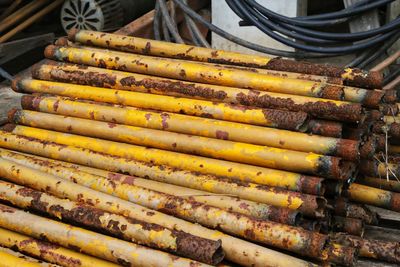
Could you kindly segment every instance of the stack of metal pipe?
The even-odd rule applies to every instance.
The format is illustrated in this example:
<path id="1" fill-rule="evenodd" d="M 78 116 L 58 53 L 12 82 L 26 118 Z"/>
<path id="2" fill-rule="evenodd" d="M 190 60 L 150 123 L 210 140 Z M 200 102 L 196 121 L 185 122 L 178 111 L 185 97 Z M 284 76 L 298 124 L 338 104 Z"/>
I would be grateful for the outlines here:
<path id="1" fill-rule="evenodd" d="M 45 56 L 49 59 L 34 66 L 30 75 L 16 78 L 12 85 L 14 90 L 25 94 L 21 101 L 22 109 L 9 111 L 10 123 L 3 126 L 0 133 L 0 198 L 5 204 L 0 206 L 0 229 L 7 238 L 0 239 L 0 246 L 12 248 L 53 264 L 72 266 L 64 258 L 85 262 L 85 266 L 121 264 L 131 266 L 201 266 L 233 263 L 246 266 L 307 266 L 324 263 L 353 266 L 359 256 L 400 264 L 399 244 L 380 240 L 370 240 L 362 238 L 365 224 L 377 224 L 378 216 L 363 204 L 375 205 L 396 211 L 400 211 L 400 196 L 395 192 L 396 183 L 386 190 L 374 188 L 372 183 L 365 185 L 368 162 L 375 162 L 383 152 L 392 154 L 393 148 L 389 144 L 397 139 L 385 125 L 390 120 L 383 115 L 398 102 L 396 92 L 360 88 L 350 86 L 377 87 L 380 75 L 349 69 L 340 71 L 332 67 L 314 69 L 313 64 L 297 63 L 304 68 L 296 69 L 283 60 L 97 32 L 72 30 L 68 37 L 46 48 Z M 374 170 L 389 167 L 400 170 L 396 156 L 387 156 Z"/>

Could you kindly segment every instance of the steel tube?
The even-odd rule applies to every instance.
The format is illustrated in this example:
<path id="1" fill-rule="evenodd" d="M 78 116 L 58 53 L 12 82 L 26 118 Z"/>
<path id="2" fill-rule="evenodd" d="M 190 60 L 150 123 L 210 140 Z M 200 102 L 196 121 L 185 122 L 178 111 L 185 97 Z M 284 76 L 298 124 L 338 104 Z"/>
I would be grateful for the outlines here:
<path id="1" fill-rule="evenodd" d="M 57 243 L 64 246 L 73 246 L 88 254 L 120 264 L 132 266 L 190 266 L 190 264 L 196 264 L 199 266 L 211 266 L 209 265 L 170 255 L 166 253 L 137 245 L 90 231 L 28 213 L 21 210 L 0 204 L 0 226 L 4 228 L 38 238 L 45 238 L 51 242 Z"/>
<path id="2" fill-rule="evenodd" d="M 85 68 L 81 66 L 70 64 L 54 62 L 50 62 L 47 64 L 36 65 L 32 70 L 32 76 L 37 79 L 78 84 L 99 87 L 164 95 L 184 97 L 251 106 L 266 108 L 271 108 L 284 109 L 292 111 L 304 111 L 314 117 L 342 121 L 356 121 L 360 120 L 362 112 L 361 105 L 349 102 L 329 100 L 320 98 L 308 97 L 259 91 L 237 88 L 196 83 L 188 82 L 151 76 L 92 67 Z M 379 103 L 379 99 L 375 106 L 376 108 Z M 368 89 L 367 92 L 374 92 Z"/>
<path id="3" fill-rule="evenodd" d="M 1 264 L 2 267 L 16 267 L 14 266 L 23 267 L 43 267 L 43 265 L 37 262 L 33 262 L 26 259 L 5 251 L 6 250 L 0 250 L 0 254 Z"/>
<path id="4" fill-rule="evenodd" d="M 396 211 L 400 211 L 400 194 L 393 192 L 367 186 L 354 183 L 349 186 L 346 193 L 350 200 L 361 203 L 367 204 L 384 208 Z"/>
<path id="5" fill-rule="evenodd" d="M 101 88 L 95 87 L 46 81 L 27 79 L 17 80 L 13 81 L 13 89 L 20 92 L 43 93 L 53 94 L 78 98 L 82 99 L 126 105 L 148 109 L 154 109 L 176 113 L 180 113 L 197 116 L 238 122 L 294 130 L 299 130 L 305 123 L 307 119 L 307 114 L 303 112 L 293 112 L 269 109 L 253 108 L 245 106 L 233 105 L 222 103 L 215 103 L 208 101 L 185 98 L 181 98 L 143 93 Z"/>
<path id="6" fill-rule="evenodd" d="M 386 178 L 384 177 L 379 178 L 371 177 L 362 177 L 364 178 L 357 179 L 357 182 L 362 184 L 365 185 L 381 189 L 391 191 L 400 193 L 400 183 L 396 180 L 386 180 Z"/>
<path id="7" fill-rule="evenodd" d="M 69 40 L 85 44 L 117 49 L 124 51 L 177 58 L 181 58 L 189 60 L 218 63 L 232 65 L 237 65 L 293 72 L 335 77 L 340 77 L 350 84 L 361 87 L 376 88 L 381 88 L 383 77 L 379 72 L 365 72 L 358 69 L 347 68 L 345 69 L 332 66 L 319 65 L 278 58 L 270 58 L 265 56 L 249 55 L 239 53 L 213 49 L 196 47 L 188 45 L 176 44 L 144 39 L 135 37 L 124 36 L 99 32 L 80 30 L 71 30 L 68 35 Z"/>
<path id="8" fill-rule="evenodd" d="M 349 90 L 353 90 L 344 86 L 326 84 L 304 80 L 284 78 L 258 73 L 234 69 L 221 68 L 214 65 L 207 65 L 190 61 L 146 56 L 135 54 L 105 50 L 87 47 L 65 47 L 50 45 L 45 48 L 45 56 L 50 59 L 67 62 L 120 70 L 189 81 L 219 85 L 252 89 L 279 93 L 331 99 L 338 100 L 344 99 L 344 89 Z M 381 97 L 382 93 L 373 93 L 374 97 Z M 357 93 L 353 87 L 354 93 L 362 98 L 364 98 Z"/>
<path id="9" fill-rule="evenodd" d="M 313 152 L 319 154 L 324 154 L 342 157 L 346 159 L 354 159 L 358 157 L 358 149 L 359 143 L 355 141 L 344 139 L 339 139 L 289 131 L 243 124 L 169 113 L 162 113 L 151 111 L 147 111 L 129 107 L 120 108 L 116 106 L 102 105 L 100 103 L 88 102 L 80 102 L 69 99 L 57 97 L 39 96 L 23 96 L 21 102 L 22 107 L 25 109 L 39 111 L 49 113 L 82 118 L 154 129 L 213 138 L 287 149 L 306 152 Z"/>
<path id="10" fill-rule="evenodd" d="M 342 197 L 338 197 L 333 204 L 334 206 L 334 214 L 337 215 L 344 217 L 360 219 L 361 220 L 367 224 L 371 225 L 375 225 L 378 224 L 378 218 L 376 213 L 372 211 L 364 205 L 357 204 L 349 202 L 348 200 Z"/>
<path id="11" fill-rule="evenodd" d="M 261 203 L 240 199 L 236 197 L 214 194 L 206 192 L 169 184 L 121 174 L 79 165 L 70 164 L 65 162 L 52 160 L 35 156 L 16 153 L 2 149 L 0 149 L 0 157 L 23 165 L 32 168 L 66 179 L 77 176 L 88 176 L 93 179 L 93 177 L 99 176 L 108 180 L 149 189 L 168 194 L 203 203 L 230 211 L 236 212 L 253 217 L 258 219 L 275 221 L 281 223 L 291 225 L 297 225 L 301 214 L 297 211 L 273 206 Z"/>
<path id="12" fill-rule="evenodd" d="M 85 266 L 112 267 L 116 267 L 119 265 L 87 255 L 64 248 L 58 245 L 37 239 L 15 232 L 0 227 L 0 245 L 6 247 L 10 248 L 12 247 L 23 253 L 28 254 L 40 259 L 56 264 L 67 267 L 76 265 Z"/>
<path id="13" fill-rule="evenodd" d="M 400 244 L 397 242 L 390 242 L 381 240 L 365 239 L 355 236 L 345 234 L 337 233 L 332 236 L 334 241 L 347 246 L 355 247 L 359 249 L 360 256 L 363 257 L 375 259 L 398 264 L 400 263 Z"/>
<path id="14" fill-rule="evenodd" d="M 237 69 L 252 72 L 264 74 L 271 75 L 279 77 L 286 78 L 305 80 L 313 81 L 317 82 L 335 84 L 342 85 L 343 81 L 341 78 L 337 77 L 321 76 L 301 73 L 281 71 L 277 71 L 275 70 L 258 68 L 235 65 L 218 64 L 212 63 L 207 63 L 200 61 L 203 64 L 212 64 L 221 68 L 232 69 Z M 54 44 L 58 46 L 63 46 L 80 47 L 84 46 L 79 43 L 75 43 L 68 40 L 68 37 L 61 37 L 56 40 Z M 124 52 L 130 52 L 129 50 Z"/>
<path id="15" fill-rule="evenodd" d="M 374 133 L 383 134 L 387 133 L 389 137 L 389 138 L 400 139 L 400 123 L 395 123 L 387 124 L 384 122 L 379 121 L 379 122 L 374 123 L 372 130 Z"/>
<path id="16" fill-rule="evenodd" d="M 219 228 L 223 231 L 254 241 L 259 242 L 300 254 L 318 258 L 327 240 L 324 235 L 289 226 L 268 221 L 259 221 L 246 216 L 233 213 L 199 203 L 141 188 L 132 185 L 128 186 L 117 182 L 109 183 L 106 179 L 98 177 L 87 180 L 79 176 L 80 180 L 70 179 L 80 185 L 98 190 L 146 207 L 164 212 L 212 228 Z M 68 219 L 83 222 L 88 225 L 94 224 L 94 221 L 89 222 L 90 219 L 78 218 L 79 215 L 75 216 L 73 210 L 77 209 L 82 214 L 98 214 L 100 222 L 93 226 L 126 236 L 137 241 L 138 233 L 133 235 L 134 226 L 122 218 L 112 216 L 93 210 L 92 212 L 83 207 L 70 207 L 70 202 L 64 203 L 42 194 L 38 195 L 33 192 L 24 192 L 29 197 L 18 196 L 15 189 L 10 191 L 3 187 L 2 191 L 6 194 L 5 199 L 22 208 L 27 205 L 58 217 L 64 217 Z M 0 159 L 2 165 L 0 174 L 8 180 L 33 186 L 28 177 L 38 179 L 60 181 L 57 177 L 44 173 L 4 159 Z M 121 226 L 126 224 L 127 228 L 124 232 L 106 226 L 111 224 L 109 219 L 120 222 Z M 212 246 L 213 250 L 212 257 L 203 257 L 209 261 L 213 259 L 218 263 L 224 256 L 218 256 L 214 259 L 214 253 L 220 243 Z M 192 237 L 182 242 L 182 245 L 187 244 L 191 250 L 197 240 Z M 147 237 L 148 241 L 144 244 L 156 243 L 161 242 L 151 237 L 153 233 L 149 233 Z M 209 245 L 202 241 L 196 244 L 206 250 Z M 51 207 L 62 206 L 62 211 L 51 212 Z M 147 226 L 154 229 L 157 235 L 162 233 L 155 226 Z M 32 198 L 39 203 L 31 205 Z M 50 207 L 43 207 L 44 203 L 49 203 Z M 167 232 L 167 240 L 171 234 Z M 176 240 L 174 235 L 171 240 Z M 188 255 L 193 255 L 195 250 Z M 190 246 L 188 241 L 193 242 Z"/>
<path id="17" fill-rule="evenodd" d="M 222 261 L 224 256 L 220 242 L 202 238 L 183 232 L 168 229 L 157 224 L 152 224 L 115 214 L 106 212 L 88 205 L 84 205 L 64 199 L 61 199 L 48 194 L 27 187 L 21 186 L 11 183 L 0 181 L 0 199 L 6 202 L 25 210 L 30 209 L 68 222 L 72 222 L 87 228 L 98 230 L 127 241 L 176 254 L 180 256 L 203 262 L 212 265 L 216 265 Z"/>
<path id="18" fill-rule="evenodd" d="M 18 124 L 61 132 L 93 137 L 141 146 L 156 148 L 155 153 L 161 153 L 165 159 L 170 161 L 168 154 L 178 157 L 182 161 L 191 154 L 249 164 L 265 167 L 315 174 L 332 178 L 347 178 L 336 174 L 340 167 L 341 162 L 336 158 L 328 156 L 269 147 L 253 145 L 242 143 L 180 134 L 130 126 L 109 123 L 31 111 L 19 110 L 10 115 L 11 121 Z M 186 154 L 177 154 L 166 151 L 174 151 Z M 132 148 L 132 154 L 135 154 L 134 149 L 136 146 Z M 71 143 L 74 147 L 79 145 Z M 152 161 L 157 164 L 157 159 Z M 52 141 L 58 142 L 54 138 Z M 161 164 L 166 165 L 166 161 Z M 86 138 L 81 141 L 85 142 Z M 192 160 L 196 160 L 193 156 Z M 199 164 L 202 164 L 199 159 Z"/>
<path id="19" fill-rule="evenodd" d="M 282 207 L 298 210 L 310 216 L 324 216 L 325 199 L 319 197 L 287 191 L 277 188 L 271 188 L 264 186 L 242 182 L 238 183 L 216 178 L 211 176 L 197 175 L 190 172 L 173 169 L 163 166 L 151 166 L 130 160 L 126 159 L 94 152 L 90 150 L 40 141 L 22 136 L 18 136 L 7 132 L 1 131 L 0 140 L 0 146 L 6 148 L 46 157 L 75 163 L 112 171 L 127 173 L 134 175 L 146 177 L 155 180 L 188 187 L 214 193 L 218 193 L 237 196 L 241 198 L 272 205 Z"/>
<path id="20" fill-rule="evenodd" d="M 24 168 L 24 175 L 20 175 L 16 172 L 8 172 L 11 176 L 18 177 L 19 181 L 25 180 L 25 184 L 38 190 L 46 190 L 50 193 L 58 197 L 67 198 L 73 201 L 91 204 L 95 207 L 110 212 L 151 223 L 155 223 L 171 229 L 180 230 L 191 233 L 198 236 L 215 240 L 221 240 L 223 248 L 227 258 L 236 263 L 246 265 L 263 266 L 267 265 L 276 266 L 309 266 L 309 263 L 275 251 L 229 236 L 217 231 L 210 230 L 197 224 L 193 224 L 183 220 L 152 210 L 143 207 L 127 201 L 82 186 L 62 179 L 21 166 Z M 3 163 L 0 167 L 3 171 L 5 167 Z M 11 218 L 19 220 L 16 216 L 10 216 Z M 43 224 L 34 224 L 39 228 Z M 154 255 L 147 256 L 154 259 Z M 11 161 L 11 165 L 15 165 Z M 35 173 L 40 175 L 32 175 Z M 97 246 L 96 251 L 99 251 Z"/>
<path id="21" fill-rule="evenodd" d="M 37 259 L 23 254 L 21 253 L 5 247 L 0 246 L 0 252 L 4 252 L 5 253 L 10 254 L 28 262 L 35 263 L 39 264 L 39 266 L 44 267 L 60 267 L 60 265 L 54 264 L 49 263 L 42 260 Z M 3 265 L 3 262 L 1 263 L 2 265 L 0 266 L 9 266 L 9 263 L 7 263 Z M 13 266 L 21 266 L 17 264 L 15 265 L 10 265 Z"/>
<path id="22" fill-rule="evenodd" d="M 297 185 L 304 177 L 300 174 L 239 163 L 214 159 L 167 151 L 149 148 L 88 137 L 57 132 L 19 125 L 7 125 L 3 128 L 15 134 L 37 139 L 47 142 L 54 142 L 60 144 L 89 149 L 96 152 L 124 158 L 139 162 L 143 162 L 148 164 L 163 165 L 182 170 L 186 170 L 205 174 L 209 174 L 238 181 L 257 183 L 274 186 L 287 187 L 295 190 Z M 315 177 L 307 177 L 305 183 L 312 183 L 314 187 L 320 188 L 322 183 L 322 179 Z M 281 179 L 279 182 L 275 179 Z"/>

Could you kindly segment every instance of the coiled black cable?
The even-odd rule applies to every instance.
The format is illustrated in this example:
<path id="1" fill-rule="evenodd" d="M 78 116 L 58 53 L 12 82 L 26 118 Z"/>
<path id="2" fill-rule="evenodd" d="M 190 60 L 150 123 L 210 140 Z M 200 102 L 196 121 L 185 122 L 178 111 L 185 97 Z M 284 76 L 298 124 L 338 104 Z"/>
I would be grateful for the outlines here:
<path id="1" fill-rule="evenodd" d="M 318 53 L 335 53 L 333 54 L 341 53 L 346 54 L 355 52 L 361 50 L 366 49 L 384 41 L 392 36 L 396 32 L 398 28 L 394 28 L 391 26 L 396 24 L 400 25 L 400 19 L 397 19 L 386 25 L 388 27 L 381 27 L 382 30 L 376 29 L 371 30 L 367 32 L 377 32 L 382 34 L 353 44 L 334 46 L 317 46 L 308 44 L 304 44 L 294 41 L 275 32 L 271 26 L 272 20 L 267 18 L 261 18 L 261 10 L 254 10 L 255 6 L 263 10 L 267 10 L 253 0 L 225 0 L 230 6 L 234 6 L 233 10 L 239 17 L 252 23 L 259 29 L 274 39 L 284 44 L 301 50 Z M 393 30 L 392 31 L 386 32 L 388 28 Z"/>

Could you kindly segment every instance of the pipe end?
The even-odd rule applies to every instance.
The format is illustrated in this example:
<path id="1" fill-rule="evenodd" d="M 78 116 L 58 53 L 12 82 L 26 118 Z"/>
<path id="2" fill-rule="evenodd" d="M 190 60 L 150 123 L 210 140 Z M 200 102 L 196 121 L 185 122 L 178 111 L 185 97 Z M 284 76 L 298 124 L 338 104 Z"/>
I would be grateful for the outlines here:
<path id="1" fill-rule="evenodd" d="M 44 52 L 44 56 L 47 58 L 52 59 L 56 59 L 55 55 L 57 47 L 58 46 L 53 45 L 49 45 L 45 48 Z"/>
<path id="2" fill-rule="evenodd" d="M 41 98 L 40 96 L 27 95 L 23 95 L 21 99 L 21 105 L 23 109 L 30 110 L 37 110 L 38 108 L 38 103 L 40 102 Z"/>
<path id="3" fill-rule="evenodd" d="M 18 111 L 18 109 L 16 108 L 12 108 L 12 109 L 8 111 L 7 116 L 9 124 L 10 123 L 15 123 L 16 114 Z"/>
<path id="4" fill-rule="evenodd" d="M 17 125 L 12 123 L 8 123 L 0 127 L 1 130 L 3 131 L 12 133 L 16 126 Z"/>
<path id="5" fill-rule="evenodd" d="M 57 39 L 54 44 L 57 46 L 67 46 L 68 44 L 68 38 L 66 37 L 61 37 Z"/>
<path id="6" fill-rule="evenodd" d="M 68 40 L 71 40 L 69 41 L 75 42 L 76 40 L 75 38 L 77 33 L 79 32 L 79 29 L 75 28 L 73 28 L 69 30 L 68 33 Z"/>

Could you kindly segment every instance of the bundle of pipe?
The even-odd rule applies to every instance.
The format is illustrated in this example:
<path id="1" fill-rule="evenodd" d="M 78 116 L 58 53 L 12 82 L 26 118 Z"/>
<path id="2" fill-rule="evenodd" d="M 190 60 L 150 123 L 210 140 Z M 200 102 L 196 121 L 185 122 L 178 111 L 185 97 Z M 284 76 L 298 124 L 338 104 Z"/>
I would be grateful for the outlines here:
<path id="1" fill-rule="evenodd" d="M 158 42 L 118 35 L 74 30 L 69 35 L 70 41 L 62 40 L 44 51 L 49 60 L 32 67 L 32 77 L 15 78 L 12 85 L 15 91 L 33 94 L 22 96 L 22 110 L 9 111 L 10 124 L 1 127 L 0 154 L 1 199 L 8 204 L 1 227 L 37 238 L 41 237 L 39 227 L 26 232 L 30 228 L 7 217 L 10 213 L 27 218 L 17 207 L 60 219 L 66 222 L 137 244 L 133 249 L 142 251 L 143 246 L 173 254 L 208 264 L 217 264 L 223 257 L 220 246 L 228 260 L 240 265 L 267 266 L 308 266 L 309 262 L 328 262 L 350 266 L 354 264 L 359 250 L 362 256 L 398 263 L 398 257 L 385 257 L 385 242 L 363 239 L 364 224 L 377 224 L 378 216 L 361 203 L 365 203 L 400 211 L 397 193 L 377 191 L 372 187 L 353 182 L 356 175 L 386 147 L 376 122 L 388 123 L 384 115 L 397 101 L 396 92 L 365 89 L 342 85 L 343 80 L 364 83 L 371 79 L 350 69 L 329 77 L 277 71 L 266 58 L 204 48 Z M 131 259 L 121 251 L 118 257 L 110 251 L 117 240 L 100 237 L 104 250 L 101 255 L 92 251 L 91 243 L 74 243 L 57 236 L 51 236 L 46 240 L 62 246 L 78 246 L 80 251 L 105 260 L 135 265 L 143 259 Z M 341 231 L 355 236 L 351 241 L 336 237 Z M 304 260 L 290 256 L 285 252 L 308 258 Z M 191 238 L 182 244 L 183 235 Z M 92 238 L 98 233 L 92 232 L 86 238 Z M 374 244 L 374 250 L 368 251 L 370 244 Z M 75 229 L 80 237 L 82 229 Z"/>

